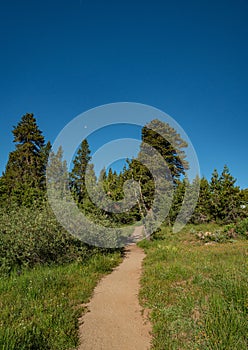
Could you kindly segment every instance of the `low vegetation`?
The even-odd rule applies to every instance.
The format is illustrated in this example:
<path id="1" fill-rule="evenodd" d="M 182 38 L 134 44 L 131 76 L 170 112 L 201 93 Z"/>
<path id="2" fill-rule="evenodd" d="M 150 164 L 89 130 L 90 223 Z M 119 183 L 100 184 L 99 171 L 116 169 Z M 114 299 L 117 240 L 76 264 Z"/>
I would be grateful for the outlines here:
<path id="1" fill-rule="evenodd" d="M 247 261 L 248 251 L 248 241 L 242 236 L 236 236 L 236 240 L 226 241 L 226 243 L 206 242 L 198 238 L 195 232 L 224 232 L 218 225 L 205 225 L 193 226 L 187 226 L 180 234 L 172 234 L 169 228 L 163 228 L 154 238 L 151 242 L 144 241 L 140 243 L 144 248 L 147 254 L 144 264 L 144 270 L 140 295 L 142 303 L 151 310 L 150 316 L 153 326 L 153 349 L 160 350 L 168 349 L 233 350 L 245 350 L 248 346 L 248 265 Z"/>
<path id="2" fill-rule="evenodd" d="M 30 349 L 41 350 L 52 350 L 75 349 L 78 345 L 78 319 L 81 315 L 83 311 L 83 304 L 88 301 L 96 284 L 100 277 L 109 272 L 120 262 L 120 254 L 116 252 L 111 254 L 98 253 L 91 257 L 85 264 L 76 262 L 58 266 L 37 266 L 32 269 L 24 269 L 21 273 L 15 272 L 9 276 L 1 279 L 0 288 L 0 312 L 1 316 L 0 333 L 0 349 L 5 350 L 26 350 Z"/>
<path id="3" fill-rule="evenodd" d="M 30 208 L 13 206 L 9 208 L 0 208 L 0 275 L 7 275 L 15 270 L 20 272 L 24 267 L 33 267 L 37 265 L 60 264 L 75 261 L 84 261 L 98 250 L 89 247 L 66 232 L 57 221 L 52 211 L 47 204 L 40 208 L 32 207 Z"/>

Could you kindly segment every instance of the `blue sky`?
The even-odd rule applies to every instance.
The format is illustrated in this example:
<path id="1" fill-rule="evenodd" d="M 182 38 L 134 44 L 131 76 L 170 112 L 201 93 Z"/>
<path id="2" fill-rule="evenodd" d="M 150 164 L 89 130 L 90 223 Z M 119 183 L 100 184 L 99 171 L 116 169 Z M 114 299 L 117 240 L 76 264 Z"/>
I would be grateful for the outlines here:
<path id="1" fill-rule="evenodd" d="M 0 4 L 0 41 L 1 45 L 0 68 L 0 137 L 1 141 L 0 164 L 0 171 L 4 170 L 8 158 L 8 154 L 13 148 L 12 128 L 26 112 L 33 112 L 46 139 L 53 141 L 59 132 L 72 118 L 89 109 L 107 103 L 126 101 L 148 104 L 166 112 L 178 122 L 188 135 L 196 150 L 202 174 L 209 178 L 214 168 L 221 170 L 226 163 L 239 186 L 248 187 L 247 137 L 248 113 L 248 2 L 244 0 L 160 1 L 136 1 L 52 0 L 35 1 L 29 0 L 2 0 Z"/>

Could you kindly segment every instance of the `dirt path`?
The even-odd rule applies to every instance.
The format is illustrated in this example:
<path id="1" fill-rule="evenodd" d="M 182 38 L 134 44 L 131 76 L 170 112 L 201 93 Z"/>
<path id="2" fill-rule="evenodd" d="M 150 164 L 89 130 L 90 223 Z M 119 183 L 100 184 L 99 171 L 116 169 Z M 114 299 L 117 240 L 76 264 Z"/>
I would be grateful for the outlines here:
<path id="1" fill-rule="evenodd" d="M 80 346 L 78 350 L 145 350 L 150 348 L 150 343 L 151 337 L 150 335 L 151 327 L 148 321 L 141 315 L 141 308 L 138 301 L 139 283 L 142 261 L 145 255 L 142 249 L 134 245 L 129 245 L 126 250 L 126 256 L 121 264 L 109 275 L 103 278 L 95 289 L 93 297 L 88 306 L 89 311 L 81 318 L 82 323 L 80 327 Z M 134 234 L 139 234 L 140 228 L 137 227 Z"/>

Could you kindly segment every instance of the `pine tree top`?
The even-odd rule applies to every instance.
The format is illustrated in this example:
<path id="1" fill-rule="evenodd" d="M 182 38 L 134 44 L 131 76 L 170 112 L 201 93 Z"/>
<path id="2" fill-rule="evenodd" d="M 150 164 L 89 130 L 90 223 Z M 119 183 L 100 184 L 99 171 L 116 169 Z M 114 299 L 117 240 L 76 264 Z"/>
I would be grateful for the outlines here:
<path id="1" fill-rule="evenodd" d="M 36 151 L 41 148 L 45 146 L 45 141 L 41 131 L 40 130 L 37 125 L 36 120 L 33 114 L 31 113 L 26 113 L 21 119 L 21 121 L 14 128 L 12 132 L 14 136 L 14 140 L 12 140 L 16 143 L 18 143 L 21 145 L 25 145 L 25 144 L 30 146 L 32 145 Z"/>

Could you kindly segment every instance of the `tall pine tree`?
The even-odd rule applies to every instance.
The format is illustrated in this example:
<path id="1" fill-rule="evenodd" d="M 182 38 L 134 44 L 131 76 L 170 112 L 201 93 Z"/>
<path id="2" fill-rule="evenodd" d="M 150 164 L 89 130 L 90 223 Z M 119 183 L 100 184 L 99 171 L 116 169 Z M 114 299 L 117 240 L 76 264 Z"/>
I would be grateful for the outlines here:
<path id="1" fill-rule="evenodd" d="M 196 207 L 191 219 L 191 222 L 197 224 L 201 223 L 205 223 L 211 221 L 211 199 L 210 186 L 206 178 L 204 176 L 200 181 L 200 190 L 198 199 Z"/>
<path id="2" fill-rule="evenodd" d="M 35 118 L 33 114 L 27 113 L 22 117 L 20 122 L 14 128 L 12 132 L 14 136 L 14 141 L 16 145 L 15 150 L 10 153 L 7 165 L 2 180 L 7 196 L 10 200 L 26 205 L 31 203 L 44 194 L 45 186 L 45 170 L 49 149 L 50 151 L 50 143 L 46 144 L 41 131 L 38 127 Z"/>
<path id="3" fill-rule="evenodd" d="M 72 170 L 70 174 L 70 187 L 72 192 L 74 193 L 75 197 L 79 203 L 82 203 L 86 195 L 85 176 L 87 166 L 89 163 L 91 159 L 89 146 L 88 142 L 85 138 L 81 144 L 73 161 L 73 166 Z"/>
<path id="4" fill-rule="evenodd" d="M 68 173 L 66 160 L 63 159 L 63 151 L 62 146 L 60 146 L 55 154 L 54 150 L 50 152 L 49 159 L 46 170 L 47 182 L 49 186 L 49 191 L 54 191 L 53 195 L 55 195 L 58 197 L 63 198 L 69 190 L 68 177 Z"/>
<path id="5" fill-rule="evenodd" d="M 181 135 L 172 127 L 167 123 L 165 123 L 157 119 L 155 119 L 142 128 L 142 141 L 156 149 L 164 159 L 171 173 L 172 178 L 175 180 L 181 177 L 181 175 L 184 175 L 189 166 L 188 162 L 186 160 L 186 155 L 183 149 L 188 146 L 186 141 L 182 139 Z"/>
<path id="6" fill-rule="evenodd" d="M 154 119 L 142 128 L 142 141 L 139 154 L 137 158 L 132 160 L 128 163 L 129 167 L 127 171 L 129 177 L 135 180 L 139 183 L 141 190 L 139 203 L 140 207 L 141 215 L 146 215 L 152 207 L 154 196 L 156 178 L 162 178 L 171 182 L 173 182 L 173 186 L 177 188 L 178 181 L 189 167 L 184 149 L 187 145 L 186 141 L 182 139 L 181 135 L 172 127 L 168 124 L 156 119 Z M 160 158 L 157 156 L 155 150 L 162 157 Z"/>
<path id="7" fill-rule="evenodd" d="M 240 209 L 241 202 L 240 191 L 239 187 L 235 185 L 236 179 L 231 175 L 229 170 L 227 166 L 225 165 L 222 172 L 220 176 L 215 168 L 210 183 L 210 212 L 213 219 L 218 222 L 228 223 L 236 220 L 240 213 Z"/>

